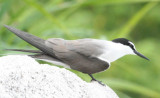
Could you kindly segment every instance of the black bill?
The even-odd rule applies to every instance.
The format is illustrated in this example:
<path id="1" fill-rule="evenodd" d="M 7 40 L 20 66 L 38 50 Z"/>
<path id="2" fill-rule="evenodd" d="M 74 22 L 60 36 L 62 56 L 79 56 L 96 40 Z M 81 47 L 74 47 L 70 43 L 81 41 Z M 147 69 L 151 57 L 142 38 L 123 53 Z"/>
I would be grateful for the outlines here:
<path id="1" fill-rule="evenodd" d="M 149 60 L 149 59 L 140 53 L 135 50 L 134 53 L 143 58 L 147 60 Z"/>

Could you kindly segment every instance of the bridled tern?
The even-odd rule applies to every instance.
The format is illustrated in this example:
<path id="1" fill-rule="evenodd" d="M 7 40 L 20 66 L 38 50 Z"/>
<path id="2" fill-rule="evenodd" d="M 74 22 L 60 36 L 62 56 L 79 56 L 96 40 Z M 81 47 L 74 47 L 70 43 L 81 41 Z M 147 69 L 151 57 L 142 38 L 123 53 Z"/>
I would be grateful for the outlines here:
<path id="1" fill-rule="evenodd" d="M 92 79 L 93 80 L 98 81 L 91 75 L 105 70 L 109 68 L 111 62 L 112 62 L 128 54 L 137 55 L 145 59 L 149 60 L 149 59 L 137 51 L 134 44 L 130 41 L 124 38 L 118 38 L 111 41 L 102 40 L 94 39 L 86 39 L 70 40 L 66 40 L 59 38 L 51 38 L 47 40 L 44 40 L 40 38 L 30 34 L 26 32 L 21 31 L 15 28 L 5 25 L 6 28 L 22 39 L 35 47 L 39 49 L 40 50 L 32 50 L 12 49 L 7 49 L 13 51 L 18 51 L 34 53 L 36 53 L 32 55 L 28 55 L 36 59 L 38 59 L 53 63 L 54 64 L 61 65 L 65 67 L 80 71 L 81 72 L 88 74 Z"/>

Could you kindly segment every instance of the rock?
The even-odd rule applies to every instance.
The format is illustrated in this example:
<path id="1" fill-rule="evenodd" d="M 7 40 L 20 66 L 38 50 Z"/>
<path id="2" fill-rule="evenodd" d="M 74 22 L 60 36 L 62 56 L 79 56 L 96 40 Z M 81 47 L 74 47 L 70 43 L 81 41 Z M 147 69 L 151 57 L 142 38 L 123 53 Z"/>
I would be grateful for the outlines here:
<path id="1" fill-rule="evenodd" d="M 114 91 L 106 85 L 107 86 L 103 86 L 96 82 L 88 83 L 79 78 L 78 76 L 64 68 L 60 68 L 46 64 L 40 64 L 37 62 L 32 58 L 27 56 L 17 55 L 12 55 L 8 56 L 0 57 L 0 98 L 118 98 L 118 97 Z"/>

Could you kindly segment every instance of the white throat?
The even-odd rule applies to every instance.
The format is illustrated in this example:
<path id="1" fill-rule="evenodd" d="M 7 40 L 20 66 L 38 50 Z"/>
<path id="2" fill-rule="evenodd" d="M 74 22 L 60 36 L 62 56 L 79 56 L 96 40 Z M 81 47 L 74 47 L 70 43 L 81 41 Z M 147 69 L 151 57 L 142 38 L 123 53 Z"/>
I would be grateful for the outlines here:
<path id="1" fill-rule="evenodd" d="M 103 54 L 99 56 L 99 58 L 106 61 L 110 63 L 111 62 L 115 61 L 115 60 L 119 59 L 119 58 L 129 54 L 134 54 L 133 50 L 128 46 L 124 45 L 120 43 L 116 43 L 109 41 L 107 41 L 105 47 L 103 51 L 105 52 Z"/>

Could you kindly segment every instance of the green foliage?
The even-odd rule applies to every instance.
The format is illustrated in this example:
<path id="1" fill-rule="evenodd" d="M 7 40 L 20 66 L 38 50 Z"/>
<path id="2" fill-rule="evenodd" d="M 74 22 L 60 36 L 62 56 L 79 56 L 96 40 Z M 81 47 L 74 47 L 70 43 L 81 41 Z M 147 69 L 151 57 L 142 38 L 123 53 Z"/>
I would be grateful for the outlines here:
<path id="1" fill-rule="evenodd" d="M 151 58 L 149 62 L 142 59 L 136 56 L 126 56 L 112 63 L 112 66 L 106 71 L 94 75 L 97 79 L 102 81 L 107 84 L 117 92 L 121 98 L 144 98 L 149 97 L 156 98 L 160 98 L 160 87 L 159 83 L 160 79 L 160 68 L 159 63 L 160 53 L 159 48 L 160 50 L 160 32 L 160 17 L 160 7 L 159 0 L 0 0 L 0 49 L 10 48 L 31 49 L 35 49 L 30 45 L 23 41 L 7 30 L 3 26 L 3 24 L 11 25 L 24 31 L 29 32 L 44 39 L 54 37 L 58 37 L 66 39 L 93 38 L 103 39 L 107 39 L 111 40 L 115 38 L 121 37 L 125 37 L 131 40 L 135 43 L 137 50 L 139 51 L 149 58 Z M 89 76 L 79 72 L 71 70 L 83 79 L 90 82 Z M 0 51 L 0 54 L 17 54 L 14 52 Z"/>

